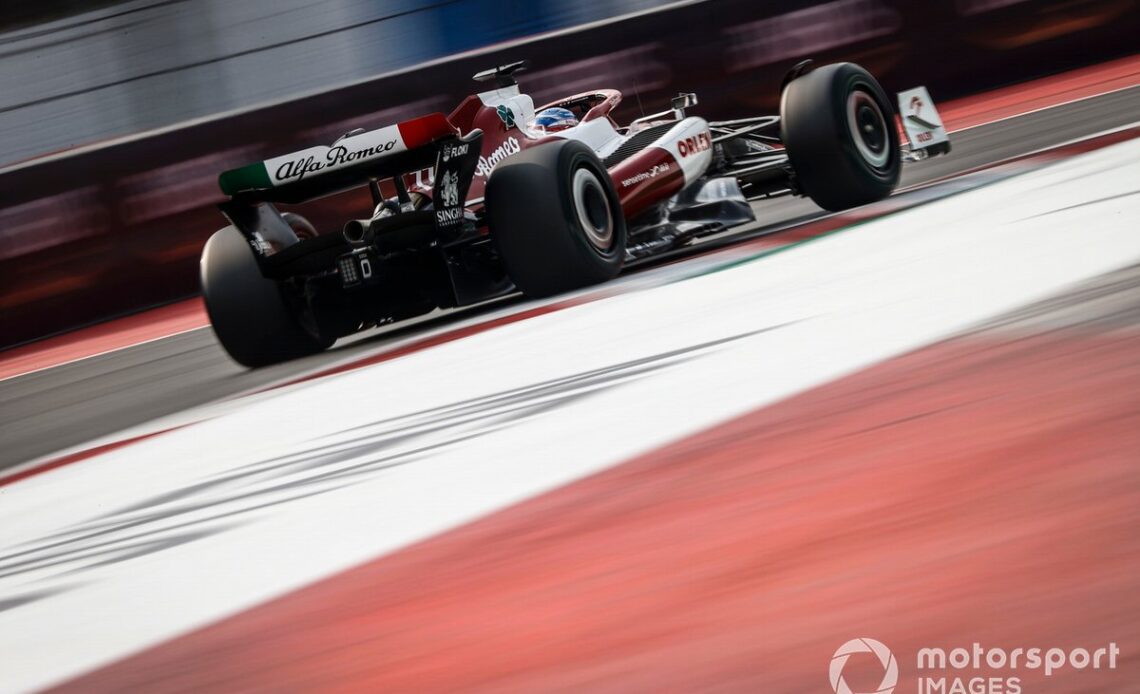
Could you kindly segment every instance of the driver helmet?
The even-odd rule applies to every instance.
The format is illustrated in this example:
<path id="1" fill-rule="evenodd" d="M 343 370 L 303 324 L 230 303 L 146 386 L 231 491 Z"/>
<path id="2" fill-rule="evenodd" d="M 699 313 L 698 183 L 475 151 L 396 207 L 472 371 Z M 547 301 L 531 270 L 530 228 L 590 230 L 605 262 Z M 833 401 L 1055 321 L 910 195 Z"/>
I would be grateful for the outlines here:
<path id="1" fill-rule="evenodd" d="M 578 125 L 579 121 L 571 111 L 567 109 L 558 107 L 554 107 L 545 109 L 538 113 L 533 123 L 533 129 L 539 131 L 548 133 L 561 131 Z"/>

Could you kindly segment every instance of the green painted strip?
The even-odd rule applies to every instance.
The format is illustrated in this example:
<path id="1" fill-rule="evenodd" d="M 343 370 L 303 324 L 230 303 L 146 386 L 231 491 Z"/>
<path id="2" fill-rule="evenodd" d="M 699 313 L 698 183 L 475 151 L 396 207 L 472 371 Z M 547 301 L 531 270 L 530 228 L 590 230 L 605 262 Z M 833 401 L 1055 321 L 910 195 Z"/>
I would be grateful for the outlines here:
<path id="1" fill-rule="evenodd" d="M 824 238 L 839 233 L 844 232 L 883 218 L 894 213 L 887 213 L 883 215 L 853 222 L 847 225 L 781 246 L 760 251 L 696 273 L 689 277 L 698 277 L 713 274 L 751 263 Z"/>
<path id="2" fill-rule="evenodd" d="M 232 196 L 242 191 L 262 189 L 267 189 L 272 187 L 268 172 L 264 164 L 259 162 L 236 169 L 225 171 L 219 177 L 219 186 L 224 194 Z"/>

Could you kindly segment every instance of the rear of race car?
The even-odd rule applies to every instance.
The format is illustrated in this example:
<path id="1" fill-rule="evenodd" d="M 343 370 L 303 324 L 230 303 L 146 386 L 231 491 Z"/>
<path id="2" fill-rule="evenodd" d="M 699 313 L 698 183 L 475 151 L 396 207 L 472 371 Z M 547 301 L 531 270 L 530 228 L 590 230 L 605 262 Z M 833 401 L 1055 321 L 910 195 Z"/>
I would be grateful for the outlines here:
<path id="1" fill-rule="evenodd" d="M 320 145 L 222 173 L 218 185 L 231 198 L 218 207 L 232 224 L 216 233 L 207 244 L 201 262 L 202 287 L 210 320 L 222 345 L 235 360 L 247 366 L 260 366 L 320 351 L 336 339 L 366 327 L 423 314 L 437 307 L 462 305 L 511 291 L 512 285 L 502 272 L 488 238 L 479 232 L 476 218 L 464 206 L 481 153 L 482 133 L 475 129 L 464 136 L 440 113 L 365 132 L 350 133 L 328 146 Z M 322 234 L 298 233 L 296 215 L 282 215 L 276 204 L 298 204 L 360 186 L 370 187 L 374 207 L 371 217 L 348 221 L 343 229 Z M 433 172 L 430 196 L 408 191 L 408 180 L 424 168 Z M 397 194 L 386 200 L 379 190 L 382 182 Z"/>

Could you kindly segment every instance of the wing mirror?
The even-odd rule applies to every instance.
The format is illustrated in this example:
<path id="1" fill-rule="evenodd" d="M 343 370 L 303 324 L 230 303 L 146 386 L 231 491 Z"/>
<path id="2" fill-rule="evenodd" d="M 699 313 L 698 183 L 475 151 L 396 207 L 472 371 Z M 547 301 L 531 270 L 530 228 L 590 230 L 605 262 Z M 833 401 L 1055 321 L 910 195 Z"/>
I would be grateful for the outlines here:
<path id="1" fill-rule="evenodd" d="M 681 93 L 671 100 L 671 106 L 678 120 L 685 118 L 685 109 L 697 105 L 698 101 L 696 94 L 692 93 Z"/>

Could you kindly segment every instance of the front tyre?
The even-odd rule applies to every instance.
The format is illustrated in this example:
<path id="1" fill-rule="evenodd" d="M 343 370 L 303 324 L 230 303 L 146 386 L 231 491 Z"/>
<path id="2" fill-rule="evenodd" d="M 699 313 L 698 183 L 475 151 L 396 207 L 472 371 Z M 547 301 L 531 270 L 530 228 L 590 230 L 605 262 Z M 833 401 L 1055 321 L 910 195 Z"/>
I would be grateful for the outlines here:
<path id="1" fill-rule="evenodd" d="M 592 150 L 581 142 L 566 140 L 541 145 L 524 151 L 496 167 L 487 185 L 485 196 L 488 225 L 508 273 L 517 288 L 529 297 L 544 297 L 611 280 L 620 270 L 625 256 L 627 230 L 619 199 L 607 171 Z"/>
<path id="2" fill-rule="evenodd" d="M 851 63 L 841 63 L 822 67 L 791 81 L 784 90 L 781 100 L 781 135 L 799 189 L 825 210 L 838 211 L 880 200 L 890 195 L 899 182 L 901 159 L 899 138 L 890 101 L 874 77 L 862 67 Z"/>
<path id="3" fill-rule="evenodd" d="M 218 230 L 207 242 L 200 260 L 200 275 L 205 304 L 214 331 L 226 352 L 237 362 L 248 367 L 260 367 L 320 352 L 332 344 L 332 340 L 324 339 L 302 326 L 287 303 L 277 282 L 263 277 L 247 239 L 233 226 Z"/>

